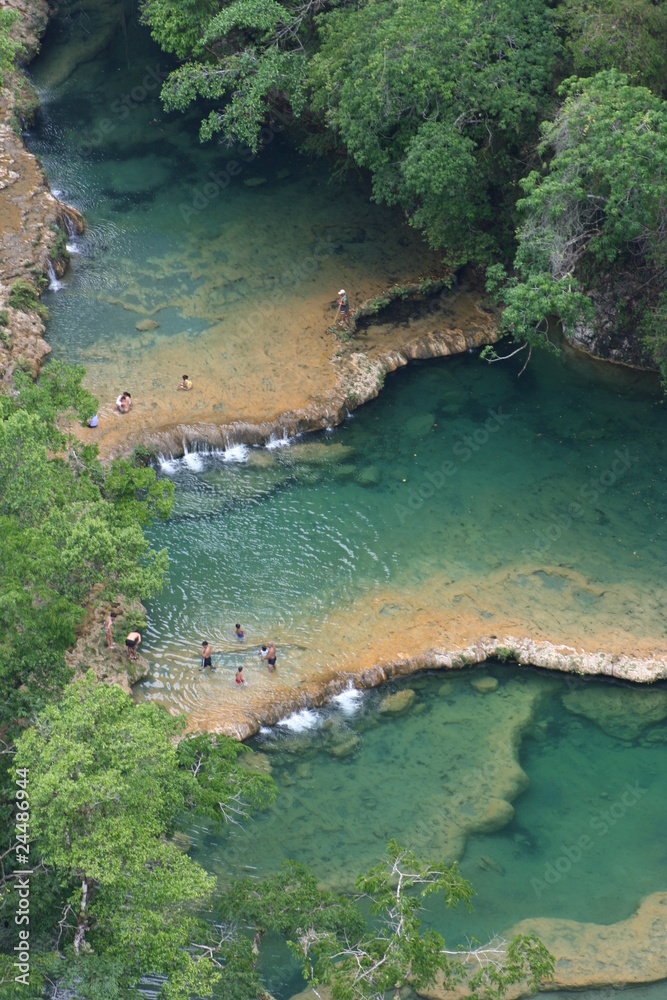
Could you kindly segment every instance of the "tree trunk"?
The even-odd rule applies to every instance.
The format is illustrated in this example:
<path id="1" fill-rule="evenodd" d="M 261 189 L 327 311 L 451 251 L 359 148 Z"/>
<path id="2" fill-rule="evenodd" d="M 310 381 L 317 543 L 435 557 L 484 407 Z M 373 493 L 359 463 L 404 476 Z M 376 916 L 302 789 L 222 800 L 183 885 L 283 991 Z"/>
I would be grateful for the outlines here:
<path id="1" fill-rule="evenodd" d="M 80 908 L 78 916 L 77 927 L 73 943 L 75 954 L 79 956 L 82 945 L 86 948 L 85 934 L 87 929 L 86 917 L 85 916 L 88 894 L 88 884 L 85 878 L 82 881 L 82 894 Z"/>

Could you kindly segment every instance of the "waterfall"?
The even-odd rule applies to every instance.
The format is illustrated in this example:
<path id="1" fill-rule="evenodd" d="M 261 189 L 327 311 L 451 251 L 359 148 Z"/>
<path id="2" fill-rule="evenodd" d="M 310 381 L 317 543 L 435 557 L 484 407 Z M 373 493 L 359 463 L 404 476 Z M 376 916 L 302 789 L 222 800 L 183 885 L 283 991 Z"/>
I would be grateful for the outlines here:
<path id="1" fill-rule="evenodd" d="M 47 262 L 47 269 L 49 280 L 49 291 L 57 291 L 62 287 L 62 283 L 58 279 L 54 268 L 51 261 L 49 259 Z"/>

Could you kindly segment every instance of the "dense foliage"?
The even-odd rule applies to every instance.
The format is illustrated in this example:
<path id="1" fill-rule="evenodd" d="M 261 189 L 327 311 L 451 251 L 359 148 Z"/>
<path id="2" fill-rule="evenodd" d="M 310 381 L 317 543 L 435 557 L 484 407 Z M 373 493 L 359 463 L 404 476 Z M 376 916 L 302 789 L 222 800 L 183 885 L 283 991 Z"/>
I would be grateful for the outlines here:
<path id="1" fill-rule="evenodd" d="M 11 29 L 17 19 L 17 13 L 12 10 L 4 9 L 0 11 L 0 86 L 3 85 L 5 73 L 13 67 L 15 57 L 18 47 L 17 42 L 13 39 Z"/>
<path id="2" fill-rule="evenodd" d="M 31 982 L 38 996 L 48 977 L 75 985 L 80 1000 L 129 995 L 143 973 L 156 973 L 169 977 L 162 994 L 171 999 L 209 994 L 219 977 L 218 962 L 225 962 L 225 947 L 213 947 L 211 924 L 203 919 L 216 881 L 171 840 L 178 816 L 189 808 L 219 818 L 226 802 L 242 803 L 244 809 L 270 804 L 275 790 L 270 778 L 241 767 L 237 759 L 248 752 L 229 738 L 196 737 L 173 741 L 184 725 L 153 705 L 137 705 L 117 687 L 98 684 L 91 672 L 85 680 L 68 687 L 59 702 L 47 708 L 17 742 L 13 775 L 26 775 L 30 807 L 30 864 L 37 872 L 31 878 L 32 967 Z M 12 884 L 12 864 L 7 864 L 7 888 Z M 3 957 L 3 968 L 10 973 L 12 958 Z"/>
<path id="3" fill-rule="evenodd" d="M 61 428 L 66 413 L 74 411 L 83 419 L 95 412 L 96 402 L 81 386 L 83 371 L 53 362 L 37 384 L 20 372 L 15 373 L 16 395 L 0 395 L 0 681 L 4 692 L 0 723 L 30 714 L 56 695 L 69 678 L 63 654 L 75 641 L 75 629 L 84 616 L 83 606 L 95 586 L 100 596 L 149 597 L 160 589 L 167 564 L 166 552 L 152 552 L 141 528 L 153 517 L 169 516 L 173 486 L 157 479 L 153 470 L 122 459 L 105 469 L 97 459 L 96 447 L 84 445 Z"/>
<path id="4" fill-rule="evenodd" d="M 143 13 L 159 43 L 185 60 L 163 88 L 167 106 L 182 109 L 196 99 L 220 102 L 205 120 L 202 134 L 208 138 L 218 130 L 255 146 L 270 101 L 279 101 L 297 115 L 305 111 L 327 129 L 328 145 L 345 150 L 349 158 L 372 173 L 375 199 L 402 206 L 435 247 L 442 248 L 450 265 L 490 259 L 502 241 L 494 219 L 511 192 L 522 147 L 546 109 L 558 46 L 552 10 L 541 0 L 473 0 L 466 4 L 425 0 L 416 5 L 387 0 L 369 0 L 365 3 L 280 3 L 275 0 L 243 0 L 215 5 L 192 4 L 193 21 L 181 32 L 183 5 L 172 0 L 146 0 Z"/>
<path id="5" fill-rule="evenodd" d="M 533 988 L 553 974 L 553 960 L 543 945 L 532 936 L 518 936 L 510 942 L 495 942 L 485 947 L 473 947 L 468 951 L 447 950 L 443 937 L 432 929 L 422 933 L 420 916 L 425 898 L 435 893 L 443 893 L 447 906 L 470 905 L 472 885 L 459 874 L 457 865 L 419 861 L 412 852 L 391 840 L 383 860 L 356 880 L 357 897 L 353 899 L 321 889 L 308 869 L 291 860 L 284 863 L 279 874 L 261 879 L 238 882 L 224 900 L 225 912 L 250 922 L 256 929 L 256 941 L 270 928 L 288 937 L 289 947 L 302 966 L 304 978 L 316 987 L 323 983 L 329 986 L 333 1000 L 378 1000 L 408 984 L 415 989 L 431 987 L 439 977 L 446 987 L 465 981 L 469 997 L 501 998 L 514 983 L 526 983 Z"/>
<path id="6" fill-rule="evenodd" d="M 375 199 L 400 206 L 452 269 L 469 262 L 494 268 L 490 279 L 507 303 L 505 328 L 523 342 L 555 316 L 570 326 L 579 318 L 594 319 L 591 296 L 596 276 L 613 289 L 618 273 L 632 286 L 618 306 L 619 333 L 642 331 L 648 354 L 667 371 L 667 336 L 662 318 L 667 305 L 659 296 L 660 259 L 665 255 L 665 236 L 659 217 L 666 192 L 661 153 L 667 47 L 667 6 L 655 0 L 421 0 L 420 4 L 385 0 L 144 0 L 143 15 L 157 41 L 182 63 L 165 83 L 163 95 L 167 108 L 183 110 L 195 102 L 201 113 L 203 139 L 220 133 L 258 148 L 264 123 L 279 111 L 299 120 L 304 147 L 337 154 L 341 166 L 352 163 L 370 171 Z M 563 265 L 544 267 L 533 258 L 558 241 L 569 243 Z M 640 157 L 633 177 L 627 168 L 635 151 Z M 584 129 L 587 113 L 595 117 L 594 133 Z M 620 168 L 613 192 L 605 187 Z M 643 201 L 648 207 L 640 223 L 637 214 Z M 536 235 L 546 220 L 545 238 Z M 623 218 L 611 224 L 618 207 Z M 642 114 L 650 115 L 642 132 Z"/>
<path id="7" fill-rule="evenodd" d="M 621 276 L 628 268 L 642 277 L 643 299 L 634 304 L 647 321 L 662 304 L 657 298 L 667 264 L 667 105 L 644 87 L 631 86 L 624 76 L 611 69 L 586 80 L 568 79 L 559 90 L 565 101 L 554 121 L 544 124 L 540 152 L 545 158 L 545 171 L 532 171 L 522 183 L 526 197 L 518 204 L 525 216 L 519 231 L 514 278 L 506 288 L 504 321 L 517 338 L 538 343 L 545 331 L 545 316 L 559 316 L 567 329 L 579 318 L 591 316 L 591 303 L 582 290 L 595 286 L 597 273 Z"/>

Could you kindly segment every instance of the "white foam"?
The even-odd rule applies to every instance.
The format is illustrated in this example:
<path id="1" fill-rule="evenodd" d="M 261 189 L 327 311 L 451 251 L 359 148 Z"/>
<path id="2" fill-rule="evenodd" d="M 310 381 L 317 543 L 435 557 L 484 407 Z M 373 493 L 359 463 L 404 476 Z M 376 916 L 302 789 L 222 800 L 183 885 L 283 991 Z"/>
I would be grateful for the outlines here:
<path id="1" fill-rule="evenodd" d="M 230 446 L 221 452 L 214 453 L 223 459 L 224 462 L 247 462 L 249 454 L 249 447 L 243 444 L 238 444 Z"/>
<path id="2" fill-rule="evenodd" d="M 49 260 L 47 263 L 47 268 L 49 279 L 49 291 L 59 291 L 62 287 L 62 283 L 58 279 L 55 271 L 51 262 Z"/>
<path id="3" fill-rule="evenodd" d="M 80 254 L 81 250 L 77 244 L 73 242 L 66 243 L 66 248 L 69 254 Z"/>
<path id="4" fill-rule="evenodd" d="M 309 709 L 304 709 L 295 713 L 284 719 L 278 721 L 277 725 L 281 726 L 293 732 L 304 732 L 314 728 L 320 724 L 322 717 L 316 712 Z"/>
<path id="5" fill-rule="evenodd" d="M 290 446 L 296 439 L 289 437 L 285 430 L 282 437 L 278 437 L 272 434 L 269 440 L 265 445 L 266 449 L 270 451 Z"/>
<path id="6" fill-rule="evenodd" d="M 161 472 L 167 475 L 172 475 L 177 473 L 180 465 L 179 460 L 172 457 L 167 457 L 161 454 L 159 454 L 157 458 Z"/>
<path id="7" fill-rule="evenodd" d="M 201 454 L 195 451 L 196 452 L 189 452 L 184 455 L 181 462 L 188 468 L 193 471 L 201 471 L 204 466 L 204 461 Z"/>
<path id="8" fill-rule="evenodd" d="M 364 697 L 363 692 L 353 687 L 351 682 L 349 688 L 335 696 L 332 700 L 340 710 L 344 714 L 349 716 L 354 714 L 359 710 Z"/>

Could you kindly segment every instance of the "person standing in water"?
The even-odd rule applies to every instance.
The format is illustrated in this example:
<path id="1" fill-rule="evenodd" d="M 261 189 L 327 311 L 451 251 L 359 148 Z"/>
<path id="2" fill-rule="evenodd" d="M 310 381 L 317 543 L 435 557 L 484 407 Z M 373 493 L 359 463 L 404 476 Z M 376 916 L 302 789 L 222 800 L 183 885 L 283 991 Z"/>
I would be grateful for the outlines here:
<path id="1" fill-rule="evenodd" d="M 245 684 L 245 679 L 243 675 L 243 667 L 239 665 L 236 675 L 235 680 L 237 685 Z"/>
<path id="2" fill-rule="evenodd" d="M 274 672 L 276 668 L 276 648 L 273 642 L 269 642 L 267 652 L 267 665 L 269 672 Z"/>
<path id="3" fill-rule="evenodd" d="M 202 643 L 201 657 L 202 659 L 201 670 L 205 670 L 206 667 L 210 667 L 213 671 L 212 660 L 212 650 L 210 645 L 207 640 L 203 640 Z"/>
<path id="4" fill-rule="evenodd" d="M 235 628 L 235 633 L 240 642 L 245 639 L 245 631 L 241 627 L 240 623 L 236 623 Z"/>

